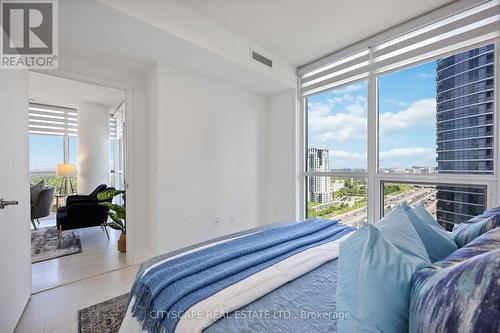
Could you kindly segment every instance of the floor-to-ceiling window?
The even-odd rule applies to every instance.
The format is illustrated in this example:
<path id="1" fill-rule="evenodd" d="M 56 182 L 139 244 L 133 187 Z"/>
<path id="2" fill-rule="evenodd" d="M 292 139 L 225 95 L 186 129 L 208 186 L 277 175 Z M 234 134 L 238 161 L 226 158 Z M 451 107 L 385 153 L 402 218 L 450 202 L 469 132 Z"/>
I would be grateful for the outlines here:
<path id="1" fill-rule="evenodd" d="M 406 34 L 336 56 L 330 61 L 323 61 L 300 69 L 300 90 L 302 97 L 303 178 L 304 216 L 309 217 L 340 218 L 343 223 L 359 226 L 362 221 L 375 222 L 403 201 L 413 205 L 423 203 L 441 224 L 449 228 L 478 214 L 498 201 L 499 182 L 495 156 L 498 143 L 497 138 L 495 97 L 498 89 L 495 80 L 498 76 L 497 61 L 498 57 L 494 34 L 487 34 L 494 20 L 499 21 L 489 10 L 495 4 L 487 3 L 467 11 Z M 479 14 L 489 18 L 472 25 L 467 25 L 467 16 Z"/>
<path id="2" fill-rule="evenodd" d="M 306 179 L 307 213 L 309 217 L 319 216 L 325 218 L 340 218 L 345 223 L 360 225 L 366 216 L 367 196 L 367 181 L 365 176 L 367 168 L 367 80 L 336 89 L 325 91 L 307 98 L 307 144 L 306 169 L 309 175 Z"/>
<path id="3" fill-rule="evenodd" d="M 29 154 L 31 182 L 36 183 L 43 179 L 49 185 L 55 186 L 58 192 L 61 188 L 63 180 L 61 177 L 57 177 L 56 170 L 58 164 L 77 164 L 77 114 L 75 109 L 38 104 L 30 103 L 29 108 Z M 75 192 L 77 191 L 77 175 L 70 178 Z"/>

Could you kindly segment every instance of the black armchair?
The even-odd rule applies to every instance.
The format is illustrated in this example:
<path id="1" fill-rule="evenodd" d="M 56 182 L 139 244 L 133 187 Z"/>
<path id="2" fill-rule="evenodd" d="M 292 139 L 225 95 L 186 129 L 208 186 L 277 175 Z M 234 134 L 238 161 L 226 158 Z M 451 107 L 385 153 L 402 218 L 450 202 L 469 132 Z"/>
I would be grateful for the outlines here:
<path id="1" fill-rule="evenodd" d="M 56 224 L 58 232 L 58 239 L 61 240 L 62 231 L 76 229 L 99 226 L 107 221 L 109 208 L 99 205 L 100 201 L 96 198 L 98 193 L 108 189 L 106 185 L 99 185 L 90 195 L 75 195 L 69 196 L 66 200 L 66 206 L 60 207 L 57 211 Z M 108 230 L 104 228 L 104 229 L 109 240 Z M 110 198 L 108 202 L 113 201 Z"/>
<path id="2" fill-rule="evenodd" d="M 97 194 L 107 189 L 107 185 L 103 184 L 101 184 L 94 189 L 94 191 L 88 195 L 72 195 L 67 197 L 66 202 L 66 206 L 70 205 L 73 203 L 80 201 L 80 202 L 97 201 Z"/>

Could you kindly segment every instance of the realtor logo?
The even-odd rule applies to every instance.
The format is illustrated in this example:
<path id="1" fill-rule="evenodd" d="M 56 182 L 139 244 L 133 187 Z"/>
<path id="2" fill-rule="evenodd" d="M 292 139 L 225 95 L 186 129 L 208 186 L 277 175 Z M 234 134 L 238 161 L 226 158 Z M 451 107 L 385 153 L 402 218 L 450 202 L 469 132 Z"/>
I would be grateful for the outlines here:
<path id="1" fill-rule="evenodd" d="M 2 31 L 1 36 L 1 55 L 0 68 L 12 68 L 17 69 L 22 68 L 45 69 L 57 68 L 57 61 L 58 57 L 57 52 L 58 41 L 57 30 L 57 0 L 24 1 L 5 0 L 1 2 Z"/>

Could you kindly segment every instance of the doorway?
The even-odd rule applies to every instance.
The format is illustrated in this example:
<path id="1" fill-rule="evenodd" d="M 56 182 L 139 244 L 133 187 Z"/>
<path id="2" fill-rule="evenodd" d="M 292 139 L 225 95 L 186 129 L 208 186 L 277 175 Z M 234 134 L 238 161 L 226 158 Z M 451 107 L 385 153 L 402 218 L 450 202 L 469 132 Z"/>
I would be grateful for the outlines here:
<path id="1" fill-rule="evenodd" d="M 32 294 L 127 266 L 126 254 L 118 250 L 118 240 L 123 239 L 120 227 L 109 218 L 110 204 L 119 205 L 111 207 L 111 212 L 125 206 L 125 193 L 117 192 L 112 198 L 102 199 L 103 192 L 112 189 L 125 191 L 125 128 L 126 92 L 122 90 L 36 72 L 29 72 L 29 141 L 31 218 L 32 272 Z M 119 218 L 124 230 L 125 218 Z M 122 251 L 125 244 L 127 240 L 120 242 Z"/>

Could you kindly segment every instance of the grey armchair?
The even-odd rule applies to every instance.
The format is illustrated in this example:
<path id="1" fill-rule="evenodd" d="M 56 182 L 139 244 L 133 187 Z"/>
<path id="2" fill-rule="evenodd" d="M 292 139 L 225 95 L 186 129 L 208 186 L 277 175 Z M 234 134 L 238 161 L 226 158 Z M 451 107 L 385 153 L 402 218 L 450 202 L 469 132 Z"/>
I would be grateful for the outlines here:
<path id="1" fill-rule="evenodd" d="M 38 219 L 45 217 L 50 215 L 55 191 L 55 187 L 48 186 L 44 189 L 43 189 L 32 204 L 31 211 L 31 221 L 35 230 L 38 228 L 36 228 L 35 219 L 39 223 Z"/>

